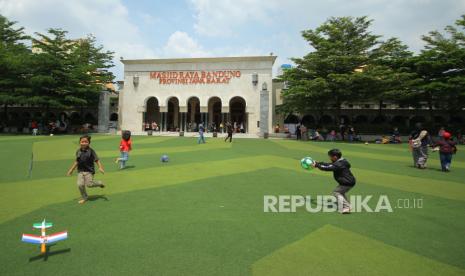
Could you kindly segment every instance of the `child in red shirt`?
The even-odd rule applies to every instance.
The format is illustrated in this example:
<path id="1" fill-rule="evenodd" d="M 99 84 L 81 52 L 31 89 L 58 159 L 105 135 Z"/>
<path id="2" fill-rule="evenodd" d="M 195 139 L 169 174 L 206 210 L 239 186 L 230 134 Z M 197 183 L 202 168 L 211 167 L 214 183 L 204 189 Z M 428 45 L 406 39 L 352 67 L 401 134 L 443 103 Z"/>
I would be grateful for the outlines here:
<path id="1" fill-rule="evenodd" d="M 441 134 L 443 139 L 436 142 L 433 147 L 435 148 L 439 148 L 439 152 L 442 171 L 447 172 L 449 173 L 452 160 L 452 155 L 456 153 L 457 150 L 455 142 L 451 140 L 451 134 L 445 131 Z"/>
<path id="2" fill-rule="evenodd" d="M 128 160 L 129 156 L 129 152 L 132 148 L 131 133 L 128 131 L 123 131 L 122 136 L 122 137 L 119 148 L 120 148 L 120 158 L 116 158 L 115 163 L 121 162 L 120 163 L 120 169 L 124 169 L 126 167 L 126 163 Z"/>

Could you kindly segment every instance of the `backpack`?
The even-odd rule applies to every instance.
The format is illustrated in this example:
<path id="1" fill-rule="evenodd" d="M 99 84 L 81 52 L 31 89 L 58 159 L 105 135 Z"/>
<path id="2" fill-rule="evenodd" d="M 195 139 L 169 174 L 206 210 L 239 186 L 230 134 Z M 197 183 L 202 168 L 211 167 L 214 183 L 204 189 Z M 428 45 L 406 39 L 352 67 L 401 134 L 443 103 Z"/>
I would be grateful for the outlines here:
<path id="1" fill-rule="evenodd" d="M 422 143 L 421 140 L 429 133 L 425 130 L 422 130 L 417 138 L 412 140 L 412 148 L 417 148 L 421 147 Z"/>

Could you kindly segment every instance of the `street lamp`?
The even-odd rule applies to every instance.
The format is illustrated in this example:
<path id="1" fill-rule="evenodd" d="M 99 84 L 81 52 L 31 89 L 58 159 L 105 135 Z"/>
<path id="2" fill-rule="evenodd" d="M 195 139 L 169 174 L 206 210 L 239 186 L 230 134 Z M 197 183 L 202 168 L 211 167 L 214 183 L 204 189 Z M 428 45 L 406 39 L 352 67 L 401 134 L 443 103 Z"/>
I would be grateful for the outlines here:
<path id="1" fill-rule="evenodd" d="M 139 77 L 137 74 L 133 76 L 133 83 L 135 87 L 137 87 L 139 83 Z"/>
<path id="2" fill-rule="evenodd" d="M 252 75 L 252 82 L 255 87 L 258 83 L 258 75 L 255 71 Z"/>

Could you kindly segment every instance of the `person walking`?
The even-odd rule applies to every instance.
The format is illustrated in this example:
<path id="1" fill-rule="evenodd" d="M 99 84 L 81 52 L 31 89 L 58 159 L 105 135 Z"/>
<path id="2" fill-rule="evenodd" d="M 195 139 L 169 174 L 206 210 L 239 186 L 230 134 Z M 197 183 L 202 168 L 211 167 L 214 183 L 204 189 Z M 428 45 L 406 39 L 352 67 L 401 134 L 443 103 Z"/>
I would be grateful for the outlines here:
<path id="1" fill-rule="evenodd" d="M 204 135 L 205 129 L 202 123 L 200 124 L 199 125 L 199 133 L 198 144 L 203 143 L 205 143 L 205 139 Z"/>
<path id="2" fill-rule="evenodd" d="M 296 140 L 301 140 L 302 138 L 301 128 L 300 124 L 297 124 L 295 132 L 296 136 Z"/>
<path id="3" fill-rule="evenodd" d="M 412 151 L 412 155 L 414 163 L 414 167 L 421 169 L 425 169 L 428 157 L 428 145 L 431 145 L 431 139 L 428 131 L 423 128 L 421 123 L 417 123 L 415 130 L 411 133 L 409 141 Z"/>
<path id="4" fill-rule="evenodd" d="M 233 127 L 229 121 L 226 125 L 226 128 L 228 136 L 225 139 L 225 143 L 229 138 L 230 144 L 232 141 Z"/>
<path id="5" fill-rule="evenodd" d="M 445 131 L 442 134 L 442 138 L 433 145 L 433 148 L 439 148 L 439 154 L 440 158 L 441 168 L 443 172 L 449 172 L 452 160 L 452 155 L 456 153 L 457 151 L 456 143 L 451 139 L 451 135 L 449 132 Z"/>

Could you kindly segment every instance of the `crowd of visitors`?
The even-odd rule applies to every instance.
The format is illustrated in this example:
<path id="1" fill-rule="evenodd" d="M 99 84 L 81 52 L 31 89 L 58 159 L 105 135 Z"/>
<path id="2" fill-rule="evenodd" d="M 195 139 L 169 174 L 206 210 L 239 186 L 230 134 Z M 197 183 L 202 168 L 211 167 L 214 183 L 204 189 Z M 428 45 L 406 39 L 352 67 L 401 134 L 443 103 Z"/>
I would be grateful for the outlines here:
<path id="1" fill-rule="evenodd" d="M 194 121 L 195 122 L 188 122 L 186 126 L 186 132 L 198 132 L 202 127 L 204 132 L 208 132 L 215 133 L 213 132 L 226 133 L 228 130 L 228 124 L 231 124 L 230 128 L 232 129 L 234 133 L 245 133 L 246 131 L 245 124 L 242 122 L 225 122 L 221 121 L 219 125 L 214 122 L 207 125 L 205 123 L 201 122 L 198 123 Z M 143 130 L 148 132 L 149 131 L 162 131 L 161 127 L 154 121 L 152 122 L 147 122 L 143 123 Z M 180 131 L 179 127 L 175 126 L 169 126 L 167 131 Z"/>

